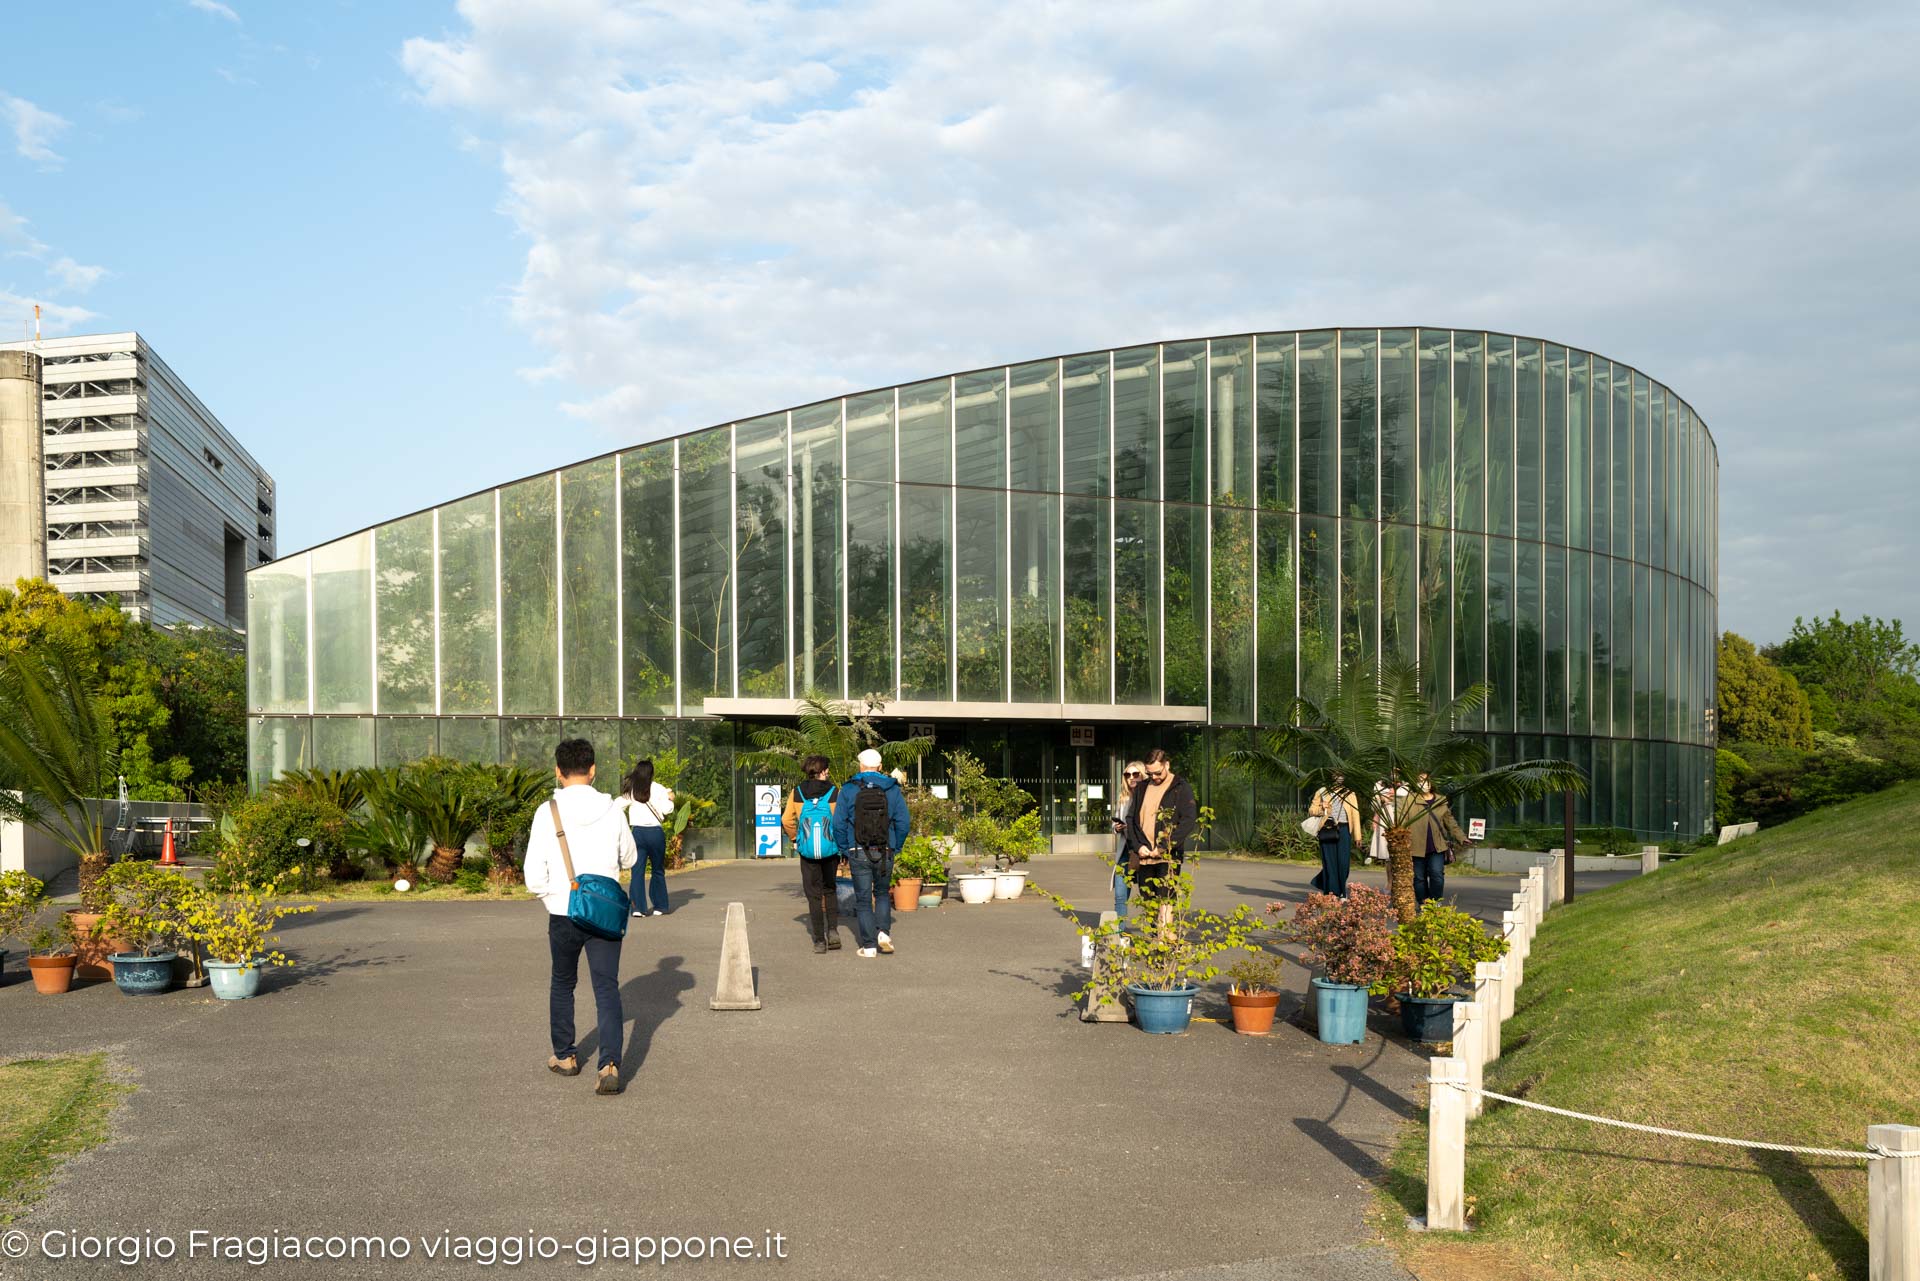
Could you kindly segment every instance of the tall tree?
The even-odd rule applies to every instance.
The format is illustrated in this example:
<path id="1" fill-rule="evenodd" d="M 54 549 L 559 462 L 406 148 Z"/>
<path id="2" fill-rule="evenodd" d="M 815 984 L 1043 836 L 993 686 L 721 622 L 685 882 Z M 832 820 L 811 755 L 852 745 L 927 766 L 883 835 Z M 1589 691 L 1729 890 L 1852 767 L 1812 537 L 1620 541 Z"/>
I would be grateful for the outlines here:
<path id="1" fill-rule="evenodd" d="M 1900 620 L 1883 620 L 1868 616 L 1847 622 L 1836 610 L 1829 619 L 1797 619 L 1786 641 L 1768 650 L 1766 656 L 1792 674 L 1801 685 L 1830 699 L 1835 724 L 1819 726 L 1849 732 L 1858 728 L 1870 708 L 1890 697 L 1910 698 L 1920 671 L 1920 645 L 1906 640 Z"/>
<path id="2" fill-rule="evenodd" d="M 1751 642 L 1735 633 L 1722 633 L 1718 653 L 1719 734 L 1723 741 L 1791 747 L 1805 751 L 1814 747 L 1811 709 L 1808 697 L 1794 677 L 1761 654 Z"/>

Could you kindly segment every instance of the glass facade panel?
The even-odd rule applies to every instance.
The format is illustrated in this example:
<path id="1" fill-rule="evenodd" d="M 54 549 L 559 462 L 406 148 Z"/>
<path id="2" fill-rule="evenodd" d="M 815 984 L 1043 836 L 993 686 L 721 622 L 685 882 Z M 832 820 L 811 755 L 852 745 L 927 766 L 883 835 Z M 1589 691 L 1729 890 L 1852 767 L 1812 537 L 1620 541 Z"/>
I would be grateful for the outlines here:
<path id="1" fill-rule="evenodd" d="M 1446 330 L 1420 330 L 1417 357 L 1417 378 L 1419 522 L 1433 526 L 1447 526 L 1451 517 L 1452 457 L 1452 353 L 1451 332 Z"/>
<path id="2" fill-rule="evenodd" d="M 310 721 L 304 717 L 267 717 L 252 719 L 249 736 L 248 765 L 249 788 L 258 790 L 287 771 L 310 768 L 313 764 L 310 751 Z"/>
<path id="3" fill-rule="evenodd" d="M 1163 511 L 1163 533 L 1165 549 L 1164 604 L 1165 701 L 1173 706 L 1205 706 L 1208 700 L 1207 529 L 1206 509 L 1183 504 L 1168 504 Z"/>
<path id="4" fill-rule="evenodd" d="M 1544 726 L 1543 588 L 1542 546 L 1533 542 L 1516 543 L 1516 581 L 1515 606 L 1517 727 L 1524 731 L 1539 732 Z"/>
<path id="5" fill-rule="evenodd" d="M 1487 530 L 1493 534 L 1507 536 L 1515 530 L 1515 469 L 1516 465 L 1515 420 L 1514 339 L 1501 335 L 1489 335 L 1487 341 L 1487 443 L 1486 464 L 1487 486 Z"/>
<path id="6" fill-rule="evenodd" d="M 1207 343 L 1166 344 L 1162 350 L 1164 407 L 1162 469 L 1162 497 L 1165 501 L 1203 503 L 1210 497 L 1207 476 Z"/>
<path id="7" fill-rule="evenodd" d="M 1105 500 L 1068 497 L 1064 501 L 1065 540 L 1063 545 L 1065 614 L 1065 701 L 1076 703 L 1103 703 L 1112 702 L 1112 562 L 1115 546 L 1109 527 L 1111 508 Z"/>
<path id="8" fill-rule="evenodd" d="M 1341 653 L 1343 666 L 1360 662 L 1374 663 L 1380 660 L 1379 606 L 1378 590 L 1380 570 L 1379 558 L 1381 526 L 1373 522 L 1358 520 L 1341 521 Z"/>
<path id="9" fill-rule="evenodd" d="M 1541 539 L 1544 531 L 1543 505 L 1544 445 L 1542 391 L 1542 352 L 1540 342 L 1520 338 L 1516 343 L 1515 366 L 1516 370 L 1515 491 L 1518 536 L 1525 539 Z"/>
<path id="10" fill-rule="evenodd" d="M 1007 482 L 1006 380 L 1003 368 L 960 375 L 954 380 L 954 422 L 956 481 L 959 485 L 1004 488 Z"/>
<path id="11" fill-rule="evenodd" d="M 841 689 L 840 622 L 844 612 L 841 597 L 841 406 L 835 401 L 794 411 L 791 424 L 790 515 L 792 621 L 790 639 L 795 694 L 812 689 L 836 695 Z M 741 627 L 744 640 L 747 625 L 743 598 Z M 746 670 L 743 657 L 741 677 L 744 691 Z"/>
<path id="12" fill-rule="evenodd" d="M 1062 362 L 1063 448 L 1064 460 L 1063 489 L 1070 493 L 1101 495 L 1108 493 L 1111 462 L 1110 414 L 1111 410 L 1110 353 L 1069 357 Z"/>
<path id="13" fill-rule="evenodd" d="M 1550 345 L 1545 348 L 1544 455 L 1542 520 L 1544 537 L 1547 542 L 1563 546 L 1568 543 L 1568 446 L 1566 349 Z"/>
<path id="14" fill-rule="evenodd" d="M 313 711 L 325 713 L 369 713 L 373 711 L 372 536 L 362 532 L 310 552 L 314 690 Z"/>
<path id="15" fill-rule="evenodd" d="M 1453 336 L 1453 381 L 1454 517 L 1457 528 L 1483 532 L 1487 527 L 1486 335 L 1456 331 Z"/>
<path id="16" fill-rule="evenodd" d="M 1113 352 L 1113 465 L 1114 495 L 1128 499 L 1158 497 L 1160 428 L 1159 348 L 1143 347 Z"/>
<path id="17" fill-rule="evenodd" d="M 895 390 L 888 389 L 847 398 L 845 408 L 845 434 L 846 472 L 849 480 L 887 482 L 894 480 L 894 420 Z"/>
<path id="18" fill-rule="evenodd" d="M 499 721 L 491 718 L 443 718 L 439 725 L 439 749 L 441 754 L 456 760 L 479 764 L 494 764 L 499 762 Z"/>
<path id="19" fill-rule="evenodd" d="M 964 700 L 1000 700 L 1006 698 L 1007 647 L 1007 495 L 1001 492 L 955 491 L 958 527 L 966 532 L 953 543 L 957 593 L 956 638 L 958 697 Z"/>
<path id="20" fill-rule="evenodd" d="M 1125 705 L 1160 702 L 1160 602 L 1163 583 L 1160 550 L 1159 508 L 1153 504 L 1116 501 L 1113 507 L 1114 650 L 1114 701 Z"/>
<path id="21" fill-rule="evenodd" d="M 1595 356 L 1591 363 L 1592 390 L 1591 405 L 1591 547 L 1598 552 L 1610 552 L 1612 548 L 1612 490 L 1613 422 L 1612 365 Z"/>
<path id="22" fill-rule="evenodd" d="M 675 597 L 675 569 L 677 554 L 674 442 L 665 441 L 625 453 L 621 459 L 622 513 L 621 544 L 625 710 L 628 715 L 673 712 L 677 603 Z"/>
<path id="23" fill-rule="evenodd" d="M 375 528 L 375 585 L 376 653 L 380 709 L 383 714 L 434 712 L 433 514 L 430 510 Z"/>
<path id="24" fill-rule="evenodd" d="M 1380 597 L 1381 657 L 1387 664 L 1417 665 L 1420 655 L 1416 633 L 1420 568 L 1417 557 L 1418 542 L 1414 526 L 1390 524 L 1380 526 Z"/>
<path id="25" fill-rule="evenodd" d="M 1571 352 L 1568 380 L 1569 392 L 1566 408 L 1567 425 L 1566 516 L 1568 546 L 1586 549 L 1591 543 L 1589 500 L 1591 455 L 1591 386 L 1588 354 L 1583 352 Z"/>
<path id="26" fill-rule="evenodd" d="M 489 492 L 442 507 L 439 511 L 440 709 L 443 713 L 491 713 L 497 711 L 498 639 L 496 622 L 495 495 Z"/>
<path id="27" fill-rule="evenodd" d="M 269 712 L 306 712 L 308 708 L 308 654 L 307 557 L 299 556 L 256 569 L 247 577 L 247 658 L 248 704 L 251 709 Z"/>
<path id="28" fill-rule="evenodd" d="M 679 444 L 680 507 L 680 591 L 679 608 L 680 694 L 684 712 L 698 714 L 709 696 L 728 697 L 733 693 L 733 547 L 732 429 L 720 428 L 682 439 Z"/>
<path id="29" fill-rule="evenodd" d="M 1453 663 L 1452 617 L 1453 605 L 1450 588 L 1453 580 L 1452 538 L 1448 531 L 1424 526 L 1418 532 L 1418 606 L 1419 652 L 1422 694 L 1432 706 L 1441 707 L 1454 698 L 1451 676 Z"/>
<path id="30" fill-rule="evenodd" d="M 561 472 L 564 567 L 562 578 L 562 679 L 565 711 L 572 713 L 613 715 L 617 711 L 619 694 L 617 605 L 619 565 L 618 530 L 615 515 L 615 460 L 609 456 Z"/>
<path id="31" fill-rule="evenodd" d="M 1543 649 L 1545 668 L 1544 701 L 1545 727 L 1550 733 L 1566 732 L 1568 714 L 1568 653 L 1567 649 L 1568 599 L 1567 552 L 1561 547 L 1549 545 L 1543 549 L 1542 576 L 1544 615 Z"/>
<path id="32" fill-rule="evenodd" d="M 787 415 L 782 413 L 740 423 L 734 428 L 733 575 L 737 582 L 737 602 L 723 603 L 722 608 L 736 608 L 739 691 L 747 697 L 790 697 L 788 677 L 788 568 Z M 723 672 L 703 694 L 730 694 L 729 679 Z M 725 596 L 731 586 L 723 576 L 718 589 Z M 838 401 L 830 406 L 837 419 Z"/>
<path id="33" fill-rule="evenodd" d="M 1060 633 L 1057 539 L 1060 516 L 1059 499 L 1049 495 L 1017 494 L 1011 497 L 1011 697 L 1017 701 L 1055 701 L 1059 699 Z"/>
<path id="34" fill-rule="evenodd" d="M 1515 545 L 1511 540 L 1491 537 L 1487 541 L 1487 589 L 1486 678 L 1490 688 L 1488 707 L 1488 728 L 1496 732 L 1511 732 L 1516 728 L 1517 692 L 1517 657 L 1515 567 Z"/>
<path id="35" fill-rule="evenodd" d="M 375 767 L 375 717 L 318 717 L 312 721 L 312 760 L 315 768 L 338 771 Z"/>
<path id="36" fill-rule="evenodd" d="M 1298 603 L 1296 591 L 1297 571 L 1294 553 L 1295 519 L 1290 513 L 1262 512 L 1259 517 L 1257 550 L 1258 664 L 1258 722 L 1269 726 L 1287 724 L 1296 689 Z"/>
<path id="37" fill-rule="evenodd" d="M 1059 465 L 1061 448 L 1058 362 L 1052 360 L 1012 367 L 1009 393 L 1011 484 L 1014 489 L 1038 491 L 1059 491 Z"/>
<path id="38" fill-rule="evenodd" d="M 944 489 L 904 485 L 899 488 L 901 567 L 899 583 L 901 646 L 901 694 L 903 698 L 944 700 L 953 698 L 951 632 L 950 622 L 954 585 L 952 547 L 952 492 Z"/>
<path id="39" fill-rule="evenodd" d="M 1646 552 L 1640 558 L 1651 567 L 1660 568 L 1665 567 L 1665 481 L 1668 399 L 1664 388 L 1657 384 L 1651 384 L 1647 467 L 1644 490 L 1648 515 Z"/>
<path id="40" fill-rule="evenodd" d="M 900 481 L 946 484 L 952 481 L 953 448 L 951 379 L 943 378 L 901 387 L 898 393 L 898 471 Z"/>
<path id="41" fill-rule="evenodd" d="M 1340 658 L 1339 523 L 1328 517 L 1304 517 L 1300 524 L 1299 563 L 1299 665 L 1301 697 L 1322 704 L 1334 691 Z"/>
<path id="42" fill-rule="evenodd" d="M 877 693 L 892 696 L 896 690 L 894 620 L 894 487 L 889 484 L 848 482 L 847 489 L 847 601 L 846 618 L 850 696 Z"/>
<path id="43" fill-rule="evenodd" d="M 1215 339 L 1210 345 L 1208 370 L 1211 381 L 1210 420 L 1214 502 L 1250 507 L 1256 500 L 1254 475 L 1258 444 L 1253 428 L 1253 343 L 1251 338 Z"/>
<path id="44" fill-rule="evenodd" d="M 552 714 L 558 710 L 557 539 L 555 477 L 549 473 L 500 490 L 501 585 L 504 710 L 509 714 Z"/>
<path id="45" fill-rule="evenodd" d="M 1612 564 L 1611 620 L 1612 624 L 1612 733 L 1619 738 L 1631 738 L 1635 732 L 1633 700 L 1634 674 L 1637 658 L 1634 627 L 1635 611 L 1632 586 L 1632 566 L 1625 561 L 1615 560 Z"/>
<path id="46" fill-rule="evenodd" d="M 1210 612 L 1211 622 L 1211 719 L 1216 723 L 1251 723 L 1255 718 L 1254 690 L 1256 591 L 1254 514 L 1250 510 L 1216 508 L 1212 515 L 1211 590 Z"/>
<path id="47" fill-rule="evenodd" d="M 1292 511 L 1295 506 L 1295 342 L 1292 334 L 1262 334 L 1256 340 L 1256 363 L 1257 503 L 1270 510 Z"/>
<path id="48" fill-rule="evenodd" d="M 1592 702 L 1593 624 L 1591 612 L 1592 585 L 1591 560 L 1587 553 L 1577 550 L 1570 553 L 1569 563 L 1567 636 L 1569 667 L 1569 731 L 1577 736 L 1594 732 Z"/>
<path id="49" fill-rule="evenodd" d="M 1380 514 L 1386 521 L 1415 521 L 1418 472 L 1416 465 L 1417 398 L 1413 330 L 1384 330 L 1380 332 L 1379 365 Z"/>
<path id="50" fill-rule="evenodd" d="M 401 765 L 436 755 L 438 751 L 437 721 L 428 717 L 390 717 L 383 715 L 376 719 L 375 748 L 376 763 L 381 769 Z"/>
<path id="51" fill-rule="evenodd" d="M 1378 515 L 1378 404 L 1376 388 L 1377 343 L 1375 330 L 1342 330 L 1339 367 L 1341 416 L 1339 465 L 1342 504 L 1337 513 L 1343 517 L 1364 519 Z"/>
<path id="52" fill-rule="evenodd" d="M 1339 381 L 1336 336 L 1331 330 L 1298 335 L 1298 424 L 1299 504 L 1303 512 L 1332 516 L 1339 512 Z"/>

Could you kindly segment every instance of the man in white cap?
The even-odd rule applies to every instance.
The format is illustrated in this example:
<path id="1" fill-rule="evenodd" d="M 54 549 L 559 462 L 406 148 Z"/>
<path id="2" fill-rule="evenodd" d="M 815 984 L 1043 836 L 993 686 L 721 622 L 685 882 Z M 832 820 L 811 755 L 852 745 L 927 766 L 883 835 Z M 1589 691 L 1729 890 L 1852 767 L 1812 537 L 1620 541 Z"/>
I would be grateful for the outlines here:
<path id="1" fill-rule="evenodd" d="M 879 751 L 869 748 L 857 756 L 861 771 L 841 787 L 833 824 L 835 842 L 847 857 L 854 886 L 858 956 L 868 958 L 895 952 L 890 933 L 892 922 L 891 885 L 893 862 L 911 829 L 905 798 L 894 778 L 882 772 L 883 762 Z"/>

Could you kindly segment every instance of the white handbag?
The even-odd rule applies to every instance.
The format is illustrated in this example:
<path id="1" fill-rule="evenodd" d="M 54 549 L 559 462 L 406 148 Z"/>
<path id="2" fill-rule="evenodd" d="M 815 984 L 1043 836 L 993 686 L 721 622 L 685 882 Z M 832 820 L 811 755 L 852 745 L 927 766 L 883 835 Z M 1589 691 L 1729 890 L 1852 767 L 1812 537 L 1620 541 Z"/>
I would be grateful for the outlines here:
<path id="1" fill-rule="evenodd" d="M 1302 829 L 1308 836 L 1317 838 L 1318 833 L 1327 820 L 1323 817 L 1313 816 L 1304 820 L 1301 824 Z"/>

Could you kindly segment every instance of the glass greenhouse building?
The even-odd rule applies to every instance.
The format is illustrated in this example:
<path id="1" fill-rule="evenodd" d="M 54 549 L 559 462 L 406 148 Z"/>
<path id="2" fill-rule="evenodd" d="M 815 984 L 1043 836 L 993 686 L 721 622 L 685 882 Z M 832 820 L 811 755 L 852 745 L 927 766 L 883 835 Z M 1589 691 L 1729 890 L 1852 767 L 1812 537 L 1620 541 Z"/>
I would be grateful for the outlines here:
<path id="1" fill-rule="evenodd" d="M 689 789 L 720 802 L 706 857 L 750 853 L 750 780 L 734 763 L 754 725 L 792 716 L 796 695 L 883 696 L 891 736 L 917 726 L 1028 783 L 1056 837 L 1101 841 L 1121 761 L 1163 744 L 1221 815 L 1215 845 L 1241 838 L 1282 798 L 1213 764 L 1260 726 L 1282 723 L 1296 694 L 1325 695 L 1343 661 L 1375 655 L 1416 661 L 1435 699 L 1484 680 L 1494 695 L 1468 731 L 1484 735 L 1496 760 L 1566 755 L 1591 774 L 1578 820 L 1652 835 L 1697 834 L 1712 821 L 1718 452 L 1704 424 L 1679 396 L 1635 369 L 1546 340 L 1474 331 L 1408 328 L 1261 333 L 1066 355 L 854 394 L 637 446 L 446 503 L 261 566 L 248 577 L 250 772 L 256 786 L 288 767 L 388 764 L 433 754 L 546 766 L 560 736 L 591 737 L 605 761 L 678 749 Z M 1559 817 L 1557 799 L 1492 822 Z"/>

